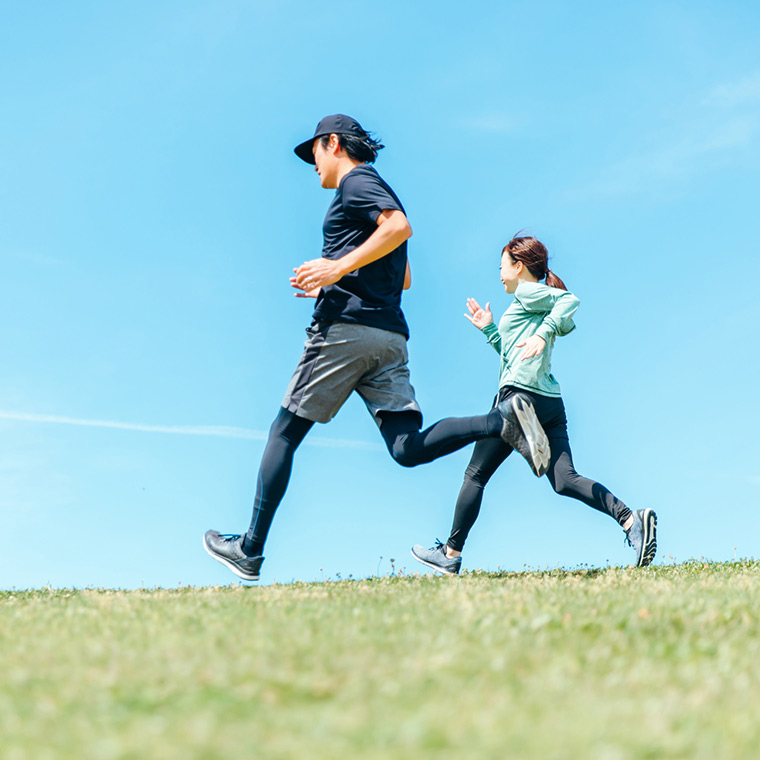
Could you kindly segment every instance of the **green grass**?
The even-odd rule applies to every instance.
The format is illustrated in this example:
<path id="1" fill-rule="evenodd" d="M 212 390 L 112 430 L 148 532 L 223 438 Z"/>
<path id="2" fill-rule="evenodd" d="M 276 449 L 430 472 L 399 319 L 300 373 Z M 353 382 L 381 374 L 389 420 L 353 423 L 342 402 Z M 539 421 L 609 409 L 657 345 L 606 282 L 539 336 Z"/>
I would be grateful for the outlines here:
<path id="1" fill-rule="evenodd" d="M 107 590 L 0 592 L 0 757 L 5 759 L 128 758 L 408 758 L 573 758 L 611 760 L 634 758 L 757 758 L 760 744 L 760 561 L 693 562 L 667 567 L 463 575 L 459 578 L 416 576 L 247 588 L 238 586 L 121 592 Z"/>

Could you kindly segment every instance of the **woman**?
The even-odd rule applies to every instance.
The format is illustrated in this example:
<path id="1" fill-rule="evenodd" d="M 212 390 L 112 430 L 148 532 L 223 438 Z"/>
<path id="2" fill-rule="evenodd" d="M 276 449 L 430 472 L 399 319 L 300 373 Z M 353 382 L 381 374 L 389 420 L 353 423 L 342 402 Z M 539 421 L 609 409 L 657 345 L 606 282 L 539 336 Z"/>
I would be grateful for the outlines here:
<path id="1" fill-rule="evenodd" d="M 612 517 L 622 526 L 635 553 L 637 567 L 650 565 L 656 554 L 656 515 L 652 509 L 633 511 L 601 484 L 579 475 L 574 468 L 567 430 L 567 421 L 558 383 L 550 372 L 551 353 L 556 336 L 565 336 L 575 328 L 572 317 L 580 302 L 548 267 L 548 254 L 544 245 L 534 237 L 516 236 L 506 245 L 501 255 L 501 280 L 507 293 L 514 294 L 514 300 L 502 317 L 497 328 L 494 324 L 489 302 L 483 309 L 472 297 L 467 302 L 469 321 L 484 333 L 488 341 L 501 356 L 499 390 L 495 407 L 501 410 L 508 406 L 519 416 L 520 409 L 531 404 L 548 440 L 548 468 L 545 473 L 557 494 L 574 498 Z M 461 566 L 461 554 L 470 530 L 478 516 L 485 486 L 495 471 L 514 449 L 502 439 L 488 438 L 477 442 L 457 501 L 451 534 L 445 544 L 438 542 L 431 550 L 415 544 L 411 553 L 420 562 L 444 573 L 457 574 Z"/>

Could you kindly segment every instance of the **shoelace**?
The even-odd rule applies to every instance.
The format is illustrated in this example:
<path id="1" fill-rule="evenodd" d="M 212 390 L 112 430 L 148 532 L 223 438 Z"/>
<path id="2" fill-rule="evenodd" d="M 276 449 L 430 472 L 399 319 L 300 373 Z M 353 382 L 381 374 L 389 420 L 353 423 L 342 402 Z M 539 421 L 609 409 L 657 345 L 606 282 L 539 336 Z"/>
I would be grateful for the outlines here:
<path id="1" fill-rule="evenodd" d="M 435 545 L 432 550 L 440 551 L 443 557 L 446 562 L 456 562 L 458 558 L 448 557 L 446 553 L 446 548 L 447 544 L 443 543 L 438 539 L 435 540 Z"/>

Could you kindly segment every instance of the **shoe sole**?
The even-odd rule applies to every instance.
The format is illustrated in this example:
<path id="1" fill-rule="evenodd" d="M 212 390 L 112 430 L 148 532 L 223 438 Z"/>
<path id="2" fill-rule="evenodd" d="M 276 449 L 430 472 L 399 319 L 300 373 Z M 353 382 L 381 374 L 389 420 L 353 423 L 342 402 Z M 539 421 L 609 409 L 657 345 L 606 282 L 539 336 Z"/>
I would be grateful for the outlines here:
<path id="1" fill-rule="evenodd" d="M 514 414 L 514 420 L 509 416 L 502 415 L 504 421 L 501 435 L 501 439 L 513 446 L 528 462 L 537 478 L 543 476 L 548 469 L 551 455 L 549 441 L 540 423 L 530 399 L 517 393 L 509 399 L 507 403 Z"/>
<path id="2" fill-rule="evenodd" d="M 248 574 L 243 571 L 232 561 L 218 554 L 207 544 L 205 534 L 203 540 L 203 547 L 210 556 L 224 565 L 236 575 L 242 579 L 248 581 L 256 581 L 260 579 L 260 574 L 254 575 Z"/>
<path id="3" fill-rule="evenodd" d="M 650 509 L 644 509 L 640 515 L 643 526 L 642 552 L 636 567 L 642 567 L 649 566 L 655 558 L 657 547 L 656 533 L 657 519 L 656 513 Z"/>
<path id="4" fill-rule="evenodd" d="M 424 565 L 444 574 L 451 575 L 458 575 L 460 570 L 448 570 L 441 567 L 437 565 L 423 559 L 416 554 L 411 550 L 411 554 L 416 560 Z"/>

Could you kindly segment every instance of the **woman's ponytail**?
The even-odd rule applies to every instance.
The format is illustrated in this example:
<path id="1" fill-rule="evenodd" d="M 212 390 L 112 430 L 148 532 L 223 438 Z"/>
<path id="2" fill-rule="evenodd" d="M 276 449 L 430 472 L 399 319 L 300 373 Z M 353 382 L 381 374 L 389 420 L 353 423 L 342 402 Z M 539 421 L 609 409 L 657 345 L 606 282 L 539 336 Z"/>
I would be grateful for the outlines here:
<path id="1" fill-rule="evenodd" d="M 546 271 L 546 285 L 550 287 L 557 288 L 563 290 L 567 290 L 567 288 L 562 280 L 554 273 L 547 266 Z"/>

